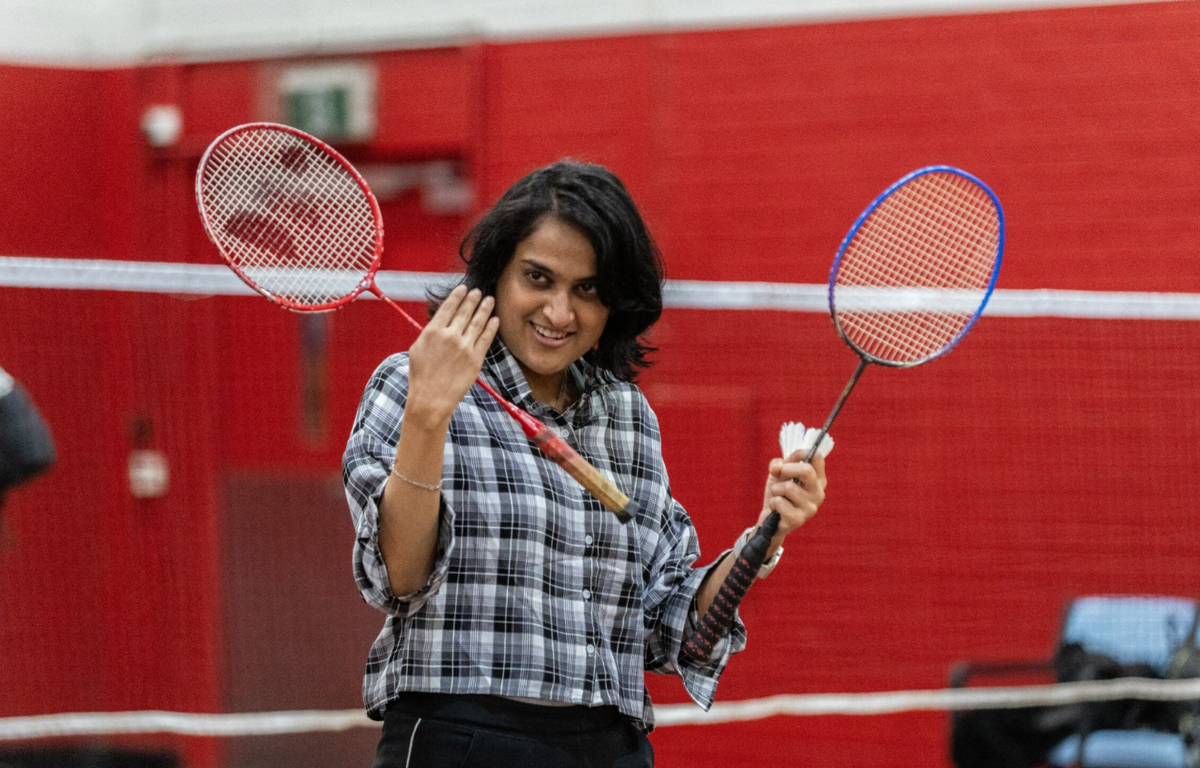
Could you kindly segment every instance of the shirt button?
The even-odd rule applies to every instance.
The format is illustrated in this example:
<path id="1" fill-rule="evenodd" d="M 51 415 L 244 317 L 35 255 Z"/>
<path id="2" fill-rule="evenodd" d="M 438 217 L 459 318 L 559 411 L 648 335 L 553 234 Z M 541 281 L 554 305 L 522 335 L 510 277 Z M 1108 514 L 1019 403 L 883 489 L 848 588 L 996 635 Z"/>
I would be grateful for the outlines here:
<path id="1" fill-rule="evenodd" d="M 589 643 L 586 648 L 587 654 L 590 655 L 594 655 L 595 651 L 595 646 Z"/>
<path id="2" fill-rule="evenodd" d="M 592 595 L 591 591 L 587 589 L 584 589 L 582 595 L 583 593 L 583 598 L 586 600 L 590 600 L 590 599 Z"/>
<path id="3" fill-rule="evenodd" d="M 589 534 L 585 536 L 584 540 L 586 545 L 590 545 L 592 544 L 594 540 L 592 535 Z"/>

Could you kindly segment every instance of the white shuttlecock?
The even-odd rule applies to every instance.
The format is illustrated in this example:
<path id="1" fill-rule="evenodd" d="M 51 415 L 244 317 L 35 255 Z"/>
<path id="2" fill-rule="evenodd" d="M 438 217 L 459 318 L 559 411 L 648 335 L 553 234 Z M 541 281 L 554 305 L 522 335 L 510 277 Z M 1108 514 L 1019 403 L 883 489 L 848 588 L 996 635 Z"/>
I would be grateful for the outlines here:
<path id="1" fill-rule="evenodd" d="M 787 422 L 781 428 L 779 439 L 783 457 L 787 457 L 796 451 L 801 450 L 806 454 L 812 447 L 821 431 L 816 428 L 806 428 L 802 423 L 794 422 Z M 833 448 L 834 442 L 832 437 L 826 434 L 817 453 L 823 458 L 827 456 Z"/>

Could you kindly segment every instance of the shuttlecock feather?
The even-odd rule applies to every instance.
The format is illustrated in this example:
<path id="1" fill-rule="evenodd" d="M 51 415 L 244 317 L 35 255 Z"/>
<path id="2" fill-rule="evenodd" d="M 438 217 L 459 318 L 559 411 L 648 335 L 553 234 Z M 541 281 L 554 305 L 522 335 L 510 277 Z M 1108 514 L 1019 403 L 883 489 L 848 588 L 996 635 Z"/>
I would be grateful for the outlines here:
<path id="1" fill-rule="evenodd" d="M 783 457 L 786 457 L 799 450 L 806 455 L 816 440 L 821 431 L 816 428 L 807 428 L 800 422 L 788 422 L 781 427 L 779 439 Z M 823 458 L 827 456 L 832 449 L 834 442 L 832 437 L 826 434 L 817 453 Z"/>

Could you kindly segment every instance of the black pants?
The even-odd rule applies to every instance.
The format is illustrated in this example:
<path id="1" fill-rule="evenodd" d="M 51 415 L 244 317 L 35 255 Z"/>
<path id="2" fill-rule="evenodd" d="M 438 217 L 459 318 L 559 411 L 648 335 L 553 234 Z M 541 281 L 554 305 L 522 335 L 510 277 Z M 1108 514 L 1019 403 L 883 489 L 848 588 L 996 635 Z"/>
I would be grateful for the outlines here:
<path id="1" fill-rule="evenodd" d="M 555 707 L 524 703 L 492 696 L 407 693 L 388 704 L 374 768 L 652 768 L 654 760 L 649 740 L 613 707 Z"/>

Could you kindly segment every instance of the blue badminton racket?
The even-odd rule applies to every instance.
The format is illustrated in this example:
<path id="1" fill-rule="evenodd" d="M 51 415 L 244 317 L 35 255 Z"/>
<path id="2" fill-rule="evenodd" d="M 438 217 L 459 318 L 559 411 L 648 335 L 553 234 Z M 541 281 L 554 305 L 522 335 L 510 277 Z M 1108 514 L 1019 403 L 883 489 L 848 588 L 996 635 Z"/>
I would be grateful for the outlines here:
<path id="1" fill-rule="evenodd" d="M 1001 263 L 1004 240 L 1004 218 L 998 198 L 981 180 L 962 170 L 946 166 L 930 166 L 913 171 L 890 186 L 858 217 L 841 244 L 830 271 L 828 296 L 831 315 L 837 332 L 860 360 L 804 461 L 809 462 L 869 363 L 898 368 L 911 367 L 939 358 L 957 345 L 979 318 L 992 293 Z M 718 639 L 727 632 L 736 611 L 763 563 L 771 540 L 777 531 L 781 515 L 772 511 L 742 549 L 694 637 L 685 642 L 683 654 L 697 664 L 708 660 Z"/>

